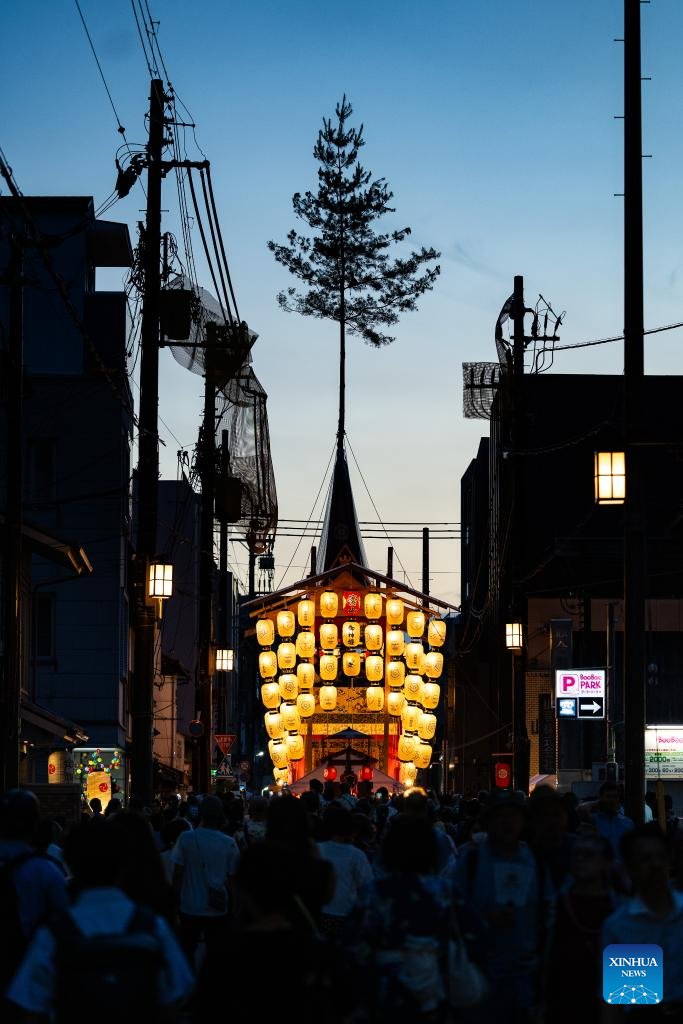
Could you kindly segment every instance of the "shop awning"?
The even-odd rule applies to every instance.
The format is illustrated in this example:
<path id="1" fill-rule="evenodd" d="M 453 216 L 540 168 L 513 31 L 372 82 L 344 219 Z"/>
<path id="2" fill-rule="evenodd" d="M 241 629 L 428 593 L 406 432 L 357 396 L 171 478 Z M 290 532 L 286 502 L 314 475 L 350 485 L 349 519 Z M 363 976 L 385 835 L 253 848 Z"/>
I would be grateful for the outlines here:
<path id="1" fill-rule="evenodd" d="M 88 737 L 80 726 L 26 699 L 22 699 L 21 703 L 20 714 L 22 726 L 21 731 L 22 739 L 32 742 L 38 746 L 48 746 L 54 748 L 59 740 L 69 745 L 86 742 Z"/>

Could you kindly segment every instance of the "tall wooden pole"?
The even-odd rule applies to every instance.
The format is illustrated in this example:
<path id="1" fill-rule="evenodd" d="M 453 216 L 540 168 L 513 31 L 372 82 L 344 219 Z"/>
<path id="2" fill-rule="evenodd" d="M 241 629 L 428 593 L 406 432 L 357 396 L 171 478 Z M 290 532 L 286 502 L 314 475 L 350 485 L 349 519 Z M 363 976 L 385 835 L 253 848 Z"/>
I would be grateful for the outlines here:
<path id="1" fill-rule="evenodd" d="M 216 465 L 215 444 L 215 404 L 216 388 L 214 371 L 217 342 L 217 325 L 209 321 L 206 327 L 204 411 L 202 430 L 201 476 L 200 557 L 199 646 L 199 677 L 197 693 L 197 709 L 204 727 L 204 735 L 198 740 L 199 752 L 199 775 L 197 789 L 203 793 L 208 793 L 211 785 L 211 765 L 213 746 L 212 642 L 215 638 L 213 625 L 215 563 L 214 558 L 214 504 Z"/>

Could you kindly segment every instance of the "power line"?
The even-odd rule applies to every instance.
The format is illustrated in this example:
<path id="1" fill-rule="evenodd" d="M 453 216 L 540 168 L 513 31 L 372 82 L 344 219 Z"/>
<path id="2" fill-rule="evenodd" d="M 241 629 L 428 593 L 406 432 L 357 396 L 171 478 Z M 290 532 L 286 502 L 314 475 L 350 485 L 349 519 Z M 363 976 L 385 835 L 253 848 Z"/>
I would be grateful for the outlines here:
<path id="1" fill-rule="evenodd" d="M 582 342 L 554 346 L 552 351 L 568 350 L 605 344 L 614 342 L 624 340 L 624 333 L 610 337 Z M 644 335 L 649 335 L 683 327 L 683 321 L 674 323 L 650 329 L 643 330 Z"/>
<path id="2" fill-rule="evenodd" d="M 78 0 L 74 0 L 77 9 L 87 38 L 101 78 L 108 98 L 117 123 L 117 131 L 125 138 L 125 129 L 121 122 L 118 114 L 109 88 L 91 37 L 83 14 Z"/>
<path id="3" fill-rule="evenodd" d="M 333 448 L 329 459 L 318 491 L 311 510 L 311 517 L 312 517 L 324 486 L 331 464 L 335 454 L 336 444 Z M 279 582 L 275 588 L 276 590 L 280 588 L 285 578 L 287 573 L 291 567 L 301 544 L 302 537 L 300 537 L 297 545 L 284 572 L 281 577 Z"/>

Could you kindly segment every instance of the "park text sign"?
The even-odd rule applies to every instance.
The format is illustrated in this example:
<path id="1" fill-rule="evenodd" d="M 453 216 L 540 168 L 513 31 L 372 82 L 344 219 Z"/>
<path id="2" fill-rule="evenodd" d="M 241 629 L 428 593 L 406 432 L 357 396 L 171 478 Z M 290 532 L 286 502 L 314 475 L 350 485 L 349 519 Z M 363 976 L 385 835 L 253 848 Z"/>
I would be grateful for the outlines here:
<path id="1" fill-rule="evenodd" d="M 555 671 L 556 691 L 557 717 L 561 719 L 604 719 L 606 669 L 560 669 Z"/>

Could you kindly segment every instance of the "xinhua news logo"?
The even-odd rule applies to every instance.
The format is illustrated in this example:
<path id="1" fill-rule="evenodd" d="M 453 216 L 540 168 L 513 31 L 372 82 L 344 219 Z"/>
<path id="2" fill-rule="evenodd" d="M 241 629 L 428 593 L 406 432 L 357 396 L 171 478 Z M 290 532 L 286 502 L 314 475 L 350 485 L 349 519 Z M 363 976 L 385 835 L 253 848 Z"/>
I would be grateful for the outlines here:
<path id="1" fill-rule="evenodd" d="M 608 1003 L 618 1005 L 651 1005 L 663 1002 L 663 956 L 661 947 L 654 944 L 614 944 L 606 947 L 603 952 L 603 998 Z"/>

